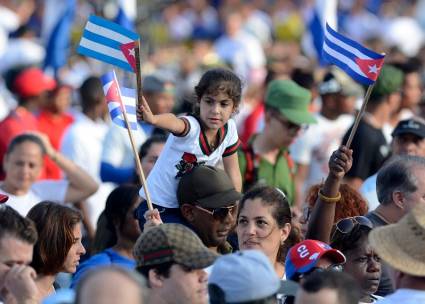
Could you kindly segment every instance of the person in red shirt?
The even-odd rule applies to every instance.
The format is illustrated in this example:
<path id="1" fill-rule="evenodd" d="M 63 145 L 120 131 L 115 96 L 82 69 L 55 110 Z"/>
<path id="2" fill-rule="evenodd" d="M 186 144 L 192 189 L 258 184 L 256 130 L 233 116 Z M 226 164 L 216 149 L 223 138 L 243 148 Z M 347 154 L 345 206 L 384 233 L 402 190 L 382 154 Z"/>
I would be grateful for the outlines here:
<path id="1" fill-rule="evenodd" d="M 60 150 L 63 135 L 68 126 L 74 121 L 74 117 L 67 112 L 69 108 L 71 98 L 72 88 L 66 85 L 61 85 L 59 84 L 53 91 L 49 92 L 47 102 L 43 107 L 41 111 L 37 116 L 38 126 L 39 131 L 47 135 L 52 145 L 56 150 Z M 45 179 L 61 179 L 61 170 L 53 161 L 46 157 L 44 164 L 45 168 Z"/>
<path id="2" fill-rule="evenodd" d="M 54 79 L 47 76 L 40 69 L 33 67 L 27 67 L 20 71 L 11 82 L 11 91 L 16 95 L 18 102 L 18 106 L 8 114 L 8 115 L 4 120 L 0 122 L 0 164 L 2 164 L 4 155 L 11 140 L 16 136 L 25 132 L 38 130 L 38 123 L 33 113 L 37 111 L 46 99 L 46 92 L 56 87 L 56 83 Z M 0 179 L 4 179 L 4 172 L 2 167 L 0 173 Z"/>

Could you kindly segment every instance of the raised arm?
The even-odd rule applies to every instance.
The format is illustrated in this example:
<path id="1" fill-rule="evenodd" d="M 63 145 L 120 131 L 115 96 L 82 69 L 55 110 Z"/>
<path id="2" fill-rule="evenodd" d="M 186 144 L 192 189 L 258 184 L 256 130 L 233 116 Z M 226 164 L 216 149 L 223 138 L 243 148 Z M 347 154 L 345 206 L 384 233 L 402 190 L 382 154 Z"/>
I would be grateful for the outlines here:
<path id="1" fill-rule="evenodd" d="M 165 130 L 177 135 L 183 133 L 186 128 L 186 124 L 183 119 L 176 117 L 173 113 L 159 114 L 156 115 L 152 113 L 148 104 L 145 98 L 143 96 L 142 101 L 137 110 L 137 116 L 139 120 L 142 120 L 157 127 Z"/>
<path id="2" fill-rule="evenodd" d="M 73 162 L 67 158 L 62 154 L 54 149 L 51 145 L 49 140 L 46 135 L 40 133 L 36 133 L 37 136 L 39 136 L 43 143 L 46 151 L 47 156 L 55 162 L 66 175 L 69 182 L 69 185 L 65 197 L 65 202 L 77 202 L 82 201 L 97 191 L 98 185 L 96 181 L 80 167 Z"/>
<path id="3" fill-rule="evenodd" d="M 352 165 L 352 151 L 344 146 L 340 146 L 339 149 L 333 152 L 329 160 L 329 173 L 322 188 L 319 191 L 318 197 L 314 206 L 309 220 L 306 238 L 319 240 L 329 244 L 334 219 L 336 204 L 338 204 L 341 198 L 341 195 L 339 191 L 341 183 L 345 175 L 350 169 Z"/>

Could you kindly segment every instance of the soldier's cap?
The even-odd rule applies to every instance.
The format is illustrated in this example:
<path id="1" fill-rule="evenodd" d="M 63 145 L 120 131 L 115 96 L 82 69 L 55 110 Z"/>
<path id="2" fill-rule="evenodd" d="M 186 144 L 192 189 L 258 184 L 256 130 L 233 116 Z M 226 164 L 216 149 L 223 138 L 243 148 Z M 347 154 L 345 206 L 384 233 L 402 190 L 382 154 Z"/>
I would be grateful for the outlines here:
<path id="1" fill-rule="evenodd" d="M 143 232 L 139 237 L 134 247 L 133 252 L 138 267 L 159 265 L 170 262 L 185 266 L 192 269 L 202 269 L 211 265 L 218 256 L 206 247 L 195 233 L 188 228 L 180 224 L 161 224 L 161 225 L 151 228 Z"/>
<path id="2" fill-rule="evenodd" d="M 227 207 L 233 205 L 242 198 L 242 194 L 236 191 L 232 182 L 225 171 L 211 166 L 201 165 L 194 168 L 188 173 L 182 176 L 179 182 L 177 190 L 177 198 L 180 205 L 185 203 L 192 204 L 196 203 L 198 205 L 205 208 L 216 208 Z"/>
<path id="3" fill-rule="evenodd" d="M 311 99 L 311 93 L 306 89 L 300 86 L 291 80 L 274 80 L 268 85 L 265 100 L 265 104 L 279 111 L 282 115 L 290 121 L 296 124 L 309 124 L 317 122 L 313 115 L 309 111 L 309 106 Z"/>

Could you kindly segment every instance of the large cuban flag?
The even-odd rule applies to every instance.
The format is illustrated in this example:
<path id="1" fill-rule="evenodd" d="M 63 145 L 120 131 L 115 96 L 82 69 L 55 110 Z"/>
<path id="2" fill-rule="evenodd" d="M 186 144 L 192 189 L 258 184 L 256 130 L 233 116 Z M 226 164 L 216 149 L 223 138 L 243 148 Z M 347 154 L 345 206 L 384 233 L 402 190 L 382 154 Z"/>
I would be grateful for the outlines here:
<path id="1" fill-rule="evenodd" d="M 322 54 L 325 60 L 341 68 L 355 80 L 366 85 L 372 85 L 377 79 L 384 61 L 384 55 L 371 51 L 358 43 L 340 34 L 334 30 L 327 23 L 326 26 Z"/>
<path id="2" fill-rule="evenodd" d="M 91 57 L 116 66 L 128 71 L 134 72 L 136 71 L 135 48 L 135 41 L 139 39 L 139 35 L 117 24 L 94 15 L 91 15 L 84 30 L 79 46 L 77 50 L 80 54 Z"/>
<path id="3" fill-rule="evenodd" d="M 113 71 L 106 74 L 101 77 L 103 88 L 111 119 L 115 124 L 124 128 L 128 128 L 127 127 L 124 117 L 124 111 L 126 114 L 127 118 L 131 130 L 137 130 L 136 101 L 135 97 L 136 93 L 134 89 L 120 88 L 114 71 Z"/>

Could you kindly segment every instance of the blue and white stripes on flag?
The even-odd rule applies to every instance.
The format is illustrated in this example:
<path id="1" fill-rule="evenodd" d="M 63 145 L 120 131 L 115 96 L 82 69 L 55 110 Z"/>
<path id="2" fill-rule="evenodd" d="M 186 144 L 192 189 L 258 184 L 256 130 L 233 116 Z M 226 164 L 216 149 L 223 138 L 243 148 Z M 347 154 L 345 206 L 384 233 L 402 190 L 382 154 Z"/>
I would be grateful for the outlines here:
<path id="1" fill-rule="evenodd" d="M 323 47 L 323 56 L 325 60 L 341 68 L 355 80 L 366 85 L 370 85 L 375 82 L 379 74 L 384 61 L 384 55 L 371 51 L 358 43 L 340 34 L 334 30 L 326 23 L 325 37 Z"/>
<path id="2" fill-rule="evenodd" d="M 135 29 L 135 22 L 137 9 L 136 0 L 118 0 L 118 13 L 115 19 L 115 22 L 125 28 L 134 31 Z"/>
<path id="3" fill-rule="evenodd" d="M 94 15 L 91 15 L 86 25 L 77 51 L 81 54 L 87 56 L 109 63 L 131 72 L 134 71 L 132 66 L 127 59 L 122 50 L 122 46 L 130 44 L 139 39 L 139 35 L 117 24 Z"/>
<path id="4" fill-rule="evenodd" d="M 322 50 L 324 38 L 324 29 L 327 22 L 330 26 L 337 30 L 337 0 L 316 0 L 313 10 L 311 20 L 308 27 L 310 31 L 310 36 L 319 62 L 322 66 L 327 64 L 322 55 Z"/>
<path id="5" fill-rule="evenodd" d="M 136 93 L 134 89 L 122 88 L 121 91 L 114 71 L 112 71 L 102 76 L 101 79 L 106 100 L 111 119 L 115 124 L 124 128 L 127 128 L 123 112 L 125 112 L 131 130 L 137 130 L 136 101 Z"/>

